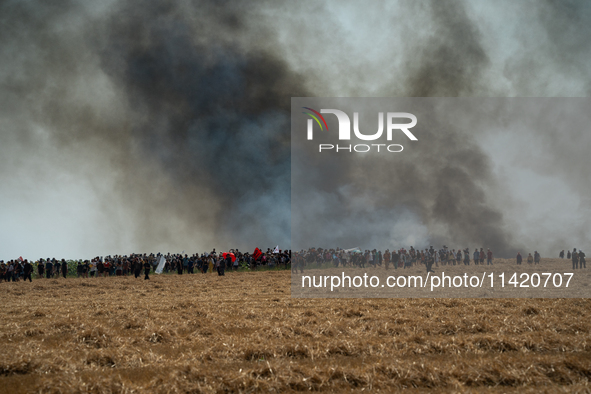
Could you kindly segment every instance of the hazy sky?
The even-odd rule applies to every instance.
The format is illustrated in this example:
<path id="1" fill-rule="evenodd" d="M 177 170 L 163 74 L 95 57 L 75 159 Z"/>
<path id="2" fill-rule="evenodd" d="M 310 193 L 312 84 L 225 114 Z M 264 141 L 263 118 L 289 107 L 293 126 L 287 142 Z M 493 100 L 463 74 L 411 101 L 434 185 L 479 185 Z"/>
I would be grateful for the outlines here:
<path id="1" fill-rule="evenodd" d="M 0 259 L 54 257 L 87 258 L 99 255 L 138 252 L 192 252 L 226 248 L 287 247 L 290 241 L 290 96 L 344 97 L 422 97 L 465 96 L 588 97 L 591 92 L 591 48 L 591 3 L 584 1 L 411 1 L 361 3 L 356 1 L 298 2 L 179 1 L 171 2 L 108 1 L 5 1 L 0 4 L 0 218 Z M 488 175 L 495 185 L 483 200 L 502 215 L 501 224 L 519 244 L 555 256 L 560 248 L 586 248 L 591 230 L 583 218 L 590 216 L 589 133 L 583 129 L 564 135 L 511 131 L 487 132 L 474 135 L 471 142 L 485 153 Z M 431 240 L 429 222 L 416 212 L 398 218 L 416 229 L 416 240 Z"/>

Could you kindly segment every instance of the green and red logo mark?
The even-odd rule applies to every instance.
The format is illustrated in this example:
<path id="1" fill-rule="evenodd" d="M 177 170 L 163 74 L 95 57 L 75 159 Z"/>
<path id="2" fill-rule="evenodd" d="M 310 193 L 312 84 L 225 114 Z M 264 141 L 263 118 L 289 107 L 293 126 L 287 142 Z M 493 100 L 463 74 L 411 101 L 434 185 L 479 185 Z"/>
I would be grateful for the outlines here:
<path id="1" fill-rule="evenodd" d="M 323 116 L 317 111 L 311 108 L 307 107 L 301 107 L 303 108 L 313 112 L 314 113 L 306 112 L 301 112 L 310 116 L 317 122 L 321 129 L 322 131 L 323 129 L 322 125 L 319 120 L 318 117 L 321 119 L 325 126 L 328 131 L 328 127 L 326 122 Z"/>

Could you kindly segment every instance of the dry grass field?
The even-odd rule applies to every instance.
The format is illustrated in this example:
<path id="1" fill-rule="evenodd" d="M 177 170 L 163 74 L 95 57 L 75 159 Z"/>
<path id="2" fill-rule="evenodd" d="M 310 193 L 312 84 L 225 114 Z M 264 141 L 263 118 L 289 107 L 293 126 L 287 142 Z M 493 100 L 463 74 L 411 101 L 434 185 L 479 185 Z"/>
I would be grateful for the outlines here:
<path id="1" fill-rule="evenodd" d="M 150 282 L 130 277 L 89 279 L 38 279 L 31 283 L 0 283 L 2 302 L 0 313 L 0 392 L 79 393 L 135 393 L 144 392 L 167 393 L 229 392 L 360 391 L 389 392 L 400 390 L 454 392 L 591 392 L 591 300 L 585 299 L 290 299 L 290 271 L 272 272 L 230 273 L 221 278 L 214 274 L 152 276 Z"/>

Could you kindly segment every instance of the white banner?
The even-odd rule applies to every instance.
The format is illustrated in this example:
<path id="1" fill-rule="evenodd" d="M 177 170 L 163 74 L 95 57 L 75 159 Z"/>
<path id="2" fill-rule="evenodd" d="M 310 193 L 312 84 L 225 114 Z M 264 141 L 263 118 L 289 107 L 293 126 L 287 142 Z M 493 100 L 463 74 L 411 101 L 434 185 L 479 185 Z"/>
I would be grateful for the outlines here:
<path id="1" fill-rule="evenodd" d="M 274 253 L 279 253 L 279 249 L 278 245 L 277 245 L 273 252 Z"/>
<path id="2" fill-rule="evenodd" d="M 351 253 L 362 253 L 362 252 L 359 247 L 355 247 L 357 248 L 345 249 L 344 252 Z"/>
<path id="3" fill-rule="evenodd" d="M 156 274 L 161 274 L 163 270 L 164 266 L 166 262 L 166 259 L 161 255 L 158 262 L 158 265 L 155 271 Z"/>

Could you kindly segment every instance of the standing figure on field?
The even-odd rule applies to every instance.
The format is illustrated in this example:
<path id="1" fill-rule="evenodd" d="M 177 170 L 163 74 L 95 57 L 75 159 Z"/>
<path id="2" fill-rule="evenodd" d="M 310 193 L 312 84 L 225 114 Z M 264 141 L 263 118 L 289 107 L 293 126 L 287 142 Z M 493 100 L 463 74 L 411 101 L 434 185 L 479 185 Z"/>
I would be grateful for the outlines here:
<path id="1" fill-rule="evenodd" d="M 134 275 L 136 279 L 141 275 L 142 264 L 139 258 L 138 257 L 134 257 L 133 260 L 133 265 Z"/>
<path id="2" fill-rule="evenodd" d="M 391 254 L 391 260 L 394 267 L 396 270 L 399 266 L 400 256 L 401 256 L 399 252 L 395 249 L 394 249 Z"/>
<path id="3" fill-rule="evenodd" d="M 432 267 L 434 263 L 434 258 L 433 254 L 429 253 L 427 253 L 426 258 L 426 267 L 427 273 L 431 272 L 435 273 L 434 272 L 432 269 Z"/>
<path id="4" fill-rule="evenodd" d="M 579 253 L 578 255 L 576 248 L 574 248 L 572 254 L 571 253 L 572 259 L 573 270 L 578 268 L 579 257 Z"/>
<path id="5" fill-rule="evenodd" d="M 61 269 L 63 278 L 66 278 L 68 273 L 68 265 L 65 259 L 62 259 Z"/>
<path id="6" fill-rule="evenodd" d="M 492 261 L 493 257 L 493 254 L 491 250 L 489 249 L 487 249 L 487 265 L 493 265 Z"/>
<path id="7" fill-rule="evenodd" d="M 32 264 L 29 263 L 27 259 L 24 260 L 23 269 L 23 281 L 25 281 L 25 283 L 28 278 L 30 282 L 32 282 L 32 278 L 31 275 L 34 269 L 32 265 Z"/>
<path id="8" fill-rule="evenodd" d="M 149 275 L 151 267 L 151 265 L 148 260 L 143 260 L 142 258 L 142 261 L 144 261 L 143 264 L 145 276 L 144 280 L 150 280 Z"/>
<path id="9" fill-rule="evenodd" d="M 44 276 L 44 268 L 45 268 L 43 260 L 41 258 L 41 262 L 40 260 L 37 265 L 38 273 L 39 278 L 43 278 Z"/>
<path id="10" fill-rule="evenodd" d="M 448 249 L 447 256 L 447 265 L 452 266 L 450 265 L 455 265 L 456 263 L 454 251 L 449 251 Z"/>
<path id="11" fill-rule="evenodd" d="M 390 254 L 389 249 L 386 249 L 386 250 L 383 255 L 383 259 L 386 271 L 387 270 L 388 270 L 390 263 Z"/>
<path id="12" fill-rule="evenodd" d="M 45 268 L 46 274 L 46 278 L 49 279 L 52 277 L 53 271 L 53 265 L 49 259 L 46 260 Z"/>

